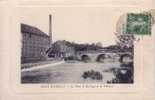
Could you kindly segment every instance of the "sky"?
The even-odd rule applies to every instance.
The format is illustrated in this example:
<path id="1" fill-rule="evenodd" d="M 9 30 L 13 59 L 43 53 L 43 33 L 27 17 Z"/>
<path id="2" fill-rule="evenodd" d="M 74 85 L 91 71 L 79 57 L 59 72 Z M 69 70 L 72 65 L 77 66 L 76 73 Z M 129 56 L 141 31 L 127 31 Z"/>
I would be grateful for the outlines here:
<path id="1" fill-rule="evenodd" d="M 138 12 L 143 11 L 142 9 L 138 8 L 123 8 L 123 9 L 119 7 L 24 7 L 20 9 L 20 22 L 34 26 L 40 29 L 44 32 L 48 34 L 49 32 L 49 14 L 53 15 L 52 16 L 52 25 L 53 41 L 62 40 L 67 40 L 72 42 L 83 43 L 94 43 L 101 42 L 103 46 L 106 46 L 115 44 L 116 38 L 115 34 L 114 33 L 116 30 L 116 23 L 120 16 L 128 12 Z"/>

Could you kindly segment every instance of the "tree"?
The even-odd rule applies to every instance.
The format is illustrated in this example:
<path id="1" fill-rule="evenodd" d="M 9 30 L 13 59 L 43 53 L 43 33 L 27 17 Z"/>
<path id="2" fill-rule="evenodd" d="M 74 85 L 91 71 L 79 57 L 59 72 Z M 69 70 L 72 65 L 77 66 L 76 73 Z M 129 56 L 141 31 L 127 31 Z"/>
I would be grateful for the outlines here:
<path id="1" fill-rule="evenodd" d="M 96 45 L 98 47 L 102 47 L 102 43 L 101 42 L 97 42 Z"/>
<path id="2" fill-rule="evenodd" d="M 116 34 L 117 40 L 116 41 L 117 45 L 118 45 L 123 48 L 132 48 L 134 44 L 134 40 L 135 40 L 134 34 Z"/>

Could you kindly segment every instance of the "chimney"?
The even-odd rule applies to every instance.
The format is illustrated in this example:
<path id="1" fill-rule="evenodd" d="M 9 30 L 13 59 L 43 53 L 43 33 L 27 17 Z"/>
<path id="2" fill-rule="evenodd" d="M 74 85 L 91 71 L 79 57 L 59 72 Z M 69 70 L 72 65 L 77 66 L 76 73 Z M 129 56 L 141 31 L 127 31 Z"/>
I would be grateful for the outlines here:
<path id="1" fill-rule="evenodd" d="M 52 15 L 50 13 L 49 18 L 49 30 L 50 42 L 52 45 Z"/>

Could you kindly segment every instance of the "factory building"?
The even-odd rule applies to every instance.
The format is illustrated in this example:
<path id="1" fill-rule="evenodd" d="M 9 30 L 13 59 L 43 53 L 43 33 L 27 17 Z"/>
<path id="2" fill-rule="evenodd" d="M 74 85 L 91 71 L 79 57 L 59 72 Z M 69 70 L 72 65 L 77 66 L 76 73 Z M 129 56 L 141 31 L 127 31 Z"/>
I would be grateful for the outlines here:
<path id="1" fill-rule="evenodd" d="M 46 59 L 46 51 L 49 47 L 50 45 L 50 41 L 51 41 L 49 36 L 45 33 L 36 27 L 25 24 L 22 23 L 21 26 L 22 43 L 22 49 L 21 62 L 24 63 L 32 62 L 41 61 Z"/>

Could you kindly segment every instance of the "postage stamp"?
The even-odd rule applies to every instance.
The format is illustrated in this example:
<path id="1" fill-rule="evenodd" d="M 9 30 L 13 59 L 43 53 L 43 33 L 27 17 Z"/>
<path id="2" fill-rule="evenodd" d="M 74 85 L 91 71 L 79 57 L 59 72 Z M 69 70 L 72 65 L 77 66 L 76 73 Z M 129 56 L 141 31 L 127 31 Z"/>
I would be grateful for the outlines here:
<path id="1" fill-rule="evenodd" d="M 131 34 L 142 35 L 151 35 L 151 22 L 152 18 L 151 20 L 151 14 L 147 13 L 139 13 L 137 14 L 131 13 L 127 15 L 127 34 Z"/>

